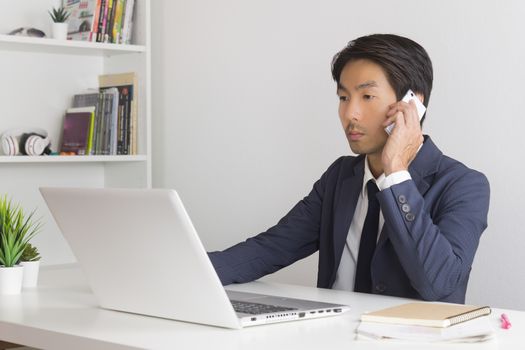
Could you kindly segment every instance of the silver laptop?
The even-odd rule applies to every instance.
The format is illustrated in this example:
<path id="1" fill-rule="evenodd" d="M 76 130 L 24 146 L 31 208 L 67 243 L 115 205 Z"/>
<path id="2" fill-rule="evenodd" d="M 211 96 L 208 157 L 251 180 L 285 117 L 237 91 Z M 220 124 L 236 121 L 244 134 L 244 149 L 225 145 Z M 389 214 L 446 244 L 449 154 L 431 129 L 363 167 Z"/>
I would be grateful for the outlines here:
<path id="1" fill-rule="evenodd" d="M 232 328 L 336 315 L 349 310 L 349 306 L 239 292 L 226 292 L 222 285 L 177 193 L 173 190 L 58 188 L 39 188 L 55 220 L 86 275 L 89 285 L 103 308 L 196 323 Z"/>

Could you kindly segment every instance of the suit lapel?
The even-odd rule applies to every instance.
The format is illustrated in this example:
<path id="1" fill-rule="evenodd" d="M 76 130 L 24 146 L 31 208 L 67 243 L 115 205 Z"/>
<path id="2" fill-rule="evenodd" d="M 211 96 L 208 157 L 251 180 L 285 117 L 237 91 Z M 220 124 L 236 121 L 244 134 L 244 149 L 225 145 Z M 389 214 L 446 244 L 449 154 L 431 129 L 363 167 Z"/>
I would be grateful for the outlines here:
<path id="1" fill-rule="evenodd" d="M 409 167 L 409 172 L 418 190 L 422 196 L 424 196 L 432 184 L 434 174 L 437 172 L 442 157 L 442 153 L 434 144 L 429 136 L 425 136 L 425 140 L 424 145 L 418 153 L 416 157 Z"/>

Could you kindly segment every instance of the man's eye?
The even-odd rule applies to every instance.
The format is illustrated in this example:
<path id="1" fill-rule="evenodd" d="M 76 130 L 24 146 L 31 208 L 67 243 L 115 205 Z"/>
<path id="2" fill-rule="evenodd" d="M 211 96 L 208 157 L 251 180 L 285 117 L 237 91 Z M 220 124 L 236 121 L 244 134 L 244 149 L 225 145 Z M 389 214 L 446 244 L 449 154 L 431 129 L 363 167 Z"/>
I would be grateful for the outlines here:
<path id="1" fill-rule="evenodd" d="M 376 97 L 374 96 L 365 94 L 363 97 L 365 100 L 371 100 Z"/>
<path id="2" fill-rule="evenodd" d="M 344 102 L 348 101 L 348 97 L 346 96 L 339 96 L 339 100 L 342 102 Z"/>

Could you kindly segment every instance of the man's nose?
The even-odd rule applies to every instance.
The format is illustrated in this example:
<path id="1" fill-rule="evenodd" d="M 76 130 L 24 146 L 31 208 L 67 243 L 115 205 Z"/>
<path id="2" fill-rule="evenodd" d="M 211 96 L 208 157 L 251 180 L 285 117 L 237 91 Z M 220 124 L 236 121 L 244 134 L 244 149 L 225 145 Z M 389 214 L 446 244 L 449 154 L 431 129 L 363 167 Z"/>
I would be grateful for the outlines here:
<path id="1" fill-rule="evenodd" d="M 358 104 L 352 101 L 350 101 L 345 111 L 345 118 L 349 121 L 356 120 L 360 120 L 361 116 L 360 110 Z"/>

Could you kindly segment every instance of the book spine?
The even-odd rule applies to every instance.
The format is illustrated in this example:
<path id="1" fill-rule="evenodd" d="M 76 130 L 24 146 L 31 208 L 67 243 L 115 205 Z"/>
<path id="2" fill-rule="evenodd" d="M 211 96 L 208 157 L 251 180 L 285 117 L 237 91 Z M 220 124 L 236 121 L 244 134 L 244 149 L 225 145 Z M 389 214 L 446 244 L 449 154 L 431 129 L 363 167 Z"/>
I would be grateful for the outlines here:
<path id="1" fill-rule="evenodd" d="M 126 0 L 125 14 L 122 32 L 122 43 L 125 44 L 129 44 L 131 41 L 131 26 L 134 9 L 134 0 Z"/>
<path id="2" fill-rule="evenodd" d="M 117 44 L 121 42 L 120 36 L 121 36 L 122 27 L 123 13 L 125 4 L 125 0 L 117 0 L 117 3 L 115 17 L 113 27 L 113 42 Z"/>
<path id="3" fill-rule="evenodd" d="M 102 137 L 101 154 L 105 155 L 109 155 L 109 127 L 111 115 L 111 112 L 113 104 L 113 95 L 105 90 L 104 94 L 105 100 L 104 119 L 102 133 Z"/>
<path id="4" fill-rule="evenodd" d="M 136 155 L 136 130 L 137 132 L 136 124 L 137 120 L 136 105 L 136 100 L 135 98 L 132 102 L 132 114 L 130 120 L 130 141 L 129 139 L 130 147 L 129 145 L 130 154 L 135 155 Z"/>
<path id="5" fill-rule="evenodd" d="M 94 11 L 94 17 L 89 38 L 89 41 L 96 41 L 97 37 L 98 29 L 98 24 L 100 16 L 100 14 L 101 0 L 97 0 L 97 2 Z"/>
<path id="6" fill-rule="evenodd" d="M 118 4 L 119 0 L 113 0 L 113 4 L 111 18 L 110 20 L 108 32 L 109 32 L 109 37 L 108 42 L 113 43 L 115 42 L 114 28 L 116 19 L 117 13 Z"/>
<path id="7" fill-rule="evenodd" d="M 117 141 L 116 152 L 116 154 L 122 154 L 122 144 L 121 133 L 122 119 L 123 121 L 125 111 L 124 110 L 124 105 L 119 103 L 119 107 L 117 125 L 115 132 Z"/>
<path id="8" fill-rule="evenodd" d="M 86 155 L 91 155 L 92 151 L 93 139 L 94 123 L 95 117 L 95 112 L 92 112 L 91 115 L 91 119 L 89 127 L 88 136 L 88 140 L 86 150 Z"/>
<path id="9" fill-rule="evenodd" d="M 138 131 L 138 83 L 135 77 L 134 82 L 134 88 L 132 104 L 132 115 L 131 124 L 132 124 L 130 140 L 131 144 L 131 154 L 137 154 Z"/>
<path id="10" fill-rule="evenodd" d="M 123 134 L 124 126 L 124 122 L 126 111 L 126 106 L 124 92 L 122 87 L 118 87 L 119 93 L 119 107 L 121 111 L 119 114 L 118 123 L 117 136 L 118 134 L 117 141 L 117 154 L 120 155 L 124 154 L 123 151 L 123 142 L 124 138 Z"/>
<path id="11" fill-rule="evenodd" d="M 110 154 L 116 154 L 117 137 L 116 132 L 118 121 L 118 116 L 120 108 L 119 107 L 119 92 L 117 88 L 112 88 L 113 94 L 113 107 L 111 119 L 110 132 Z"/>
<path id="12" fill-rule="evenodd" d="M 103 40 L 103 32 L 104 14 L 107 4 L 107 0 L 101 0 L 101 2 L 99 14 L 97 29 L 97 37 L 96 41 L 98 42 L 102 42 Z"/>
<path id="13" fill-rule="evenodd" d="M 114 101 L 115 97 L 113 93 L 111 88 L 108 92 L 109 98 L 109 103 L 110 105 L 108 109 L 107 121 L 106 125 L 105 142 L 106 140 L 105 154 L 110 155 L 111 153 L 111 142 L 112 144 L 111 135 L 111 126 L 113 117 L 114 109 Z"/>
<path id="14" fill-rule="evenodd" d="M 114 15 L 114 11 L 116 0 L 109 0 L 108 11 L 106 24 L 104 42 L 109 43 L 111 43 L 112 37 L 112 23 L 114 19 L 113 17 Z"/>
<path id="15" fill-rule="evenodd" d="M 131 93 L 128 97 L 127 105 L 128 111 L 125 122 L 126 122 L 125 127 L 125 134 L 124 132 L 125 140 L 125 154 L 127 155 L 131 154 L 130 149 L 130 138 L 131 132 L 130 128 L 131 120 L 133 118 L 132 97 Z"/>
<path id="16" fill-rule="evenodd" d="M 105 102 L 104 93 L 99 93 L 99 112 L 97 118 L 97 123 L 95 131 L 95 149 L 94 154 L 99 155 L 101 154 L 101 148 L 102 138 L 101 133 L 102 135 L 103 121 L 104 116 Z"/>
<path id="17" fill-rule="evenodd" d="M 106 0 L 105 4 L 104 13 L 102 21 L 102 25 L 101 42 L 105 42 L 106 38 L 106 33 L 107 21 L 108 17 L 109 3 L 112 1 L 110 0 Z"/>
<path id="18" fill-rule="evenodd" d="M 127 155 L 129 154 L 128 144 L 129 136 L 129 122 L 131 115 L 131 101 L 130 90 L 128 87 L 126 95 L 125 96 L 125 104 L 124 111 L 125 111 L 123 120 L 122 137 L 122 154 Z"/>

